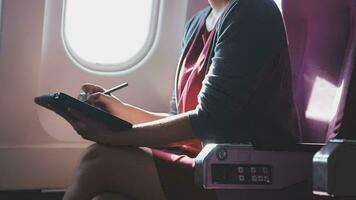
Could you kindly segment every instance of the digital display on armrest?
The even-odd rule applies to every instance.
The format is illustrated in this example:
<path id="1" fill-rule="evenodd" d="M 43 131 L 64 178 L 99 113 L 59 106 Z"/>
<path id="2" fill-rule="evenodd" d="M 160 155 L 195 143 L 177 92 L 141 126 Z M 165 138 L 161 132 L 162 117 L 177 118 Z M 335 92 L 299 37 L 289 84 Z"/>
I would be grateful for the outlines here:
<path id="1" fill-rule="evenodd" d="M 240 184 L 267 185 L 272 184 L 272 167 L 269 165 L 262 165 L 264 164 L 259 165 L 253 164 L 255 165 L 241 164 L 212 164 L 211 166 L 212 180 L 214 184 Z"/>

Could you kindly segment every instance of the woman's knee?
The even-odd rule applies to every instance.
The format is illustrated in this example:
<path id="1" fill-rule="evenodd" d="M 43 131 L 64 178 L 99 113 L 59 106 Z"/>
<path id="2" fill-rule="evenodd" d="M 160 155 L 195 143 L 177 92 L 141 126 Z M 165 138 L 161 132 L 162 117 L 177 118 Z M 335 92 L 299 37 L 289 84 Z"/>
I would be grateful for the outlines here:
<path id="1" fill-rule="evenodd" d="M 94 160 L 101 157 L 101 156 L 104 152 L 105 147 L 106 146 L 95 143 L 95 144 L 90 145 L 84 152 L 82 157 L 81 162 L 90 161 Z"/>
<path id="2" fill-rule="evenodd" d="M 115 161 L 129 159 L 135 157 L 150 157 L 151 151 L 149 148 L 139 147 L 141 148 L 135 147 L 113 147 L 99 144 L 95 143 L 88 147 L 86 151 L 84 153 L 81 160 L 81 163 L 90 162 L 91 162 L 95 160 L 117 160 Z"/>
<path id="3" fill-rule="evenodd" d="M 107 173 L 109 173 L 107 169 L 108 162 L 105 161 L 109 159 L 103 159 L 109 151 L 106 146 L 98 144 L 93 144 L 87 148 L 82 157 L 78 167 L 75 174 L 77 179 L 78 184 L 82 186 L 86 185 L 91 188 L 96 188 L 96 190 L 101 191 L 105 189 L 104 184 L 107 181 L 104 179 L 108 177 Z"/>

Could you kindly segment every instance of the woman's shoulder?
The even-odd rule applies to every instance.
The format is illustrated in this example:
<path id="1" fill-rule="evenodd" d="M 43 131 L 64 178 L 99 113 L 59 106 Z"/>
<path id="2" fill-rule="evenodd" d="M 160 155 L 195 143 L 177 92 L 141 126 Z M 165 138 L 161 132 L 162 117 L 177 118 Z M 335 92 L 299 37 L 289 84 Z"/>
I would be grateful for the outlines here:
<path id="1" fill-rule="evenodd" d="M 257 17 L 259 16 L 275 14 L 280 12 L 278 7 L 273 0 L 231 0 L 230 4 L 228 6 L 225 11 L 223 15 L 223 17 L 233 16 L 241 14 L 249 14 Z"/>
<path id="2" fill-rule="evenodd" d="M 218 29 L 223 29 L 238 21 L 247 21 L 251 24 L 258 23 L 258 24 L 267 22 L 267 23 L 271 22 L 275 23 L 277 21 L 281 21 L 281 16 L 280 11 L 278 7 L 273 0 L 231 0 L 228 6 L 222 15 L 217 25 Z"/>
<path id="3" fill-rule="evenodd" d="M 239 8 L 243 8 L 244 11 L 249 12 L 262 12 L 260 11 L 269 12 L 279 12 L 279 9 L 274 0 L 231 0 L 228 6 L 227 11 L 229 13 L 234 13 L 238 12 Z"/>

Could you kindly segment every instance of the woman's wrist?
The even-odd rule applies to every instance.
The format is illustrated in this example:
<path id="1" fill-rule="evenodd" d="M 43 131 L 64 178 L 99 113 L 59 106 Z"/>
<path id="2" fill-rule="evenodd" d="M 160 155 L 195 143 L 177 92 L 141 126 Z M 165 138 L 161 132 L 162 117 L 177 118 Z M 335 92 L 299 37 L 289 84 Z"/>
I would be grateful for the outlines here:
<path id="1" fill-rule="evenodd" d="M 115 104 L 115 106 L 111 114 L 112 114 L 120 118 L 124 118 L 125 114 L 126 116 L 128 112 L 128 106 L 127 104 L 122 102 L 118 102 L 116 106 Z"/>

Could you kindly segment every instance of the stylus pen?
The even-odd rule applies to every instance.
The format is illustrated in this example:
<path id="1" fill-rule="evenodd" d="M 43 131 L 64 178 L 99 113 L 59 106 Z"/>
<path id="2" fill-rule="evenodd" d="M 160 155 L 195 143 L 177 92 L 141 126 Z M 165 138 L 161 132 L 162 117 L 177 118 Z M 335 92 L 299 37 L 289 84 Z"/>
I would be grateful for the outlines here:
<path id="1" fill-rule="evenodd" d="M 106 90 L 101 93 L 108 95 L 109 95 L 113 92 L 125 87 L 129 85 L 128 84 L 126 81 L 125 83 L 123 83 L 110 89 Z M 87 97 L 88 99 L 87 93 L 80 93 L 78 97 L 78 99 L 84 102 L 87 102 Z"/>
<path id="2" fill-rule="evenodd" d="M 104 91 L 103 94 L 109 95 L 110 94 L 113 92 L 125 87 L 129 85 L 128 84 L 126 81 L 125 83 L 123 83 L 110 89 Z"/>

